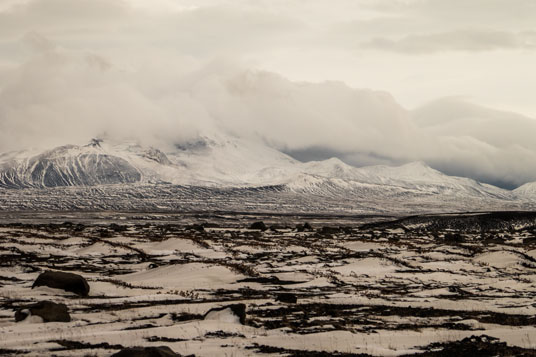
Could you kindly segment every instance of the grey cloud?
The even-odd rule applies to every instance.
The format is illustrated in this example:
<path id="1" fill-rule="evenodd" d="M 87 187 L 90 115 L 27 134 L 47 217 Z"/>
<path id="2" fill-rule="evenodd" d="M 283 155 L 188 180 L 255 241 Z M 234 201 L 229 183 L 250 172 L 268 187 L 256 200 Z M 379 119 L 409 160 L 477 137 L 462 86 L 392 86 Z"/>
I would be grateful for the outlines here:
<path id="1" fill-rule="evenodd" d="M 450 51 L 487 51 L 501 49 L 536 49 L 536 33 L 531 32 L 515 33 L 500 31 L 466 30 L 458 30 L 449 32 L 421 35 L 412 35 L 406 36 L 400 39 L 393 39 L 382 37 L 375 38 L 362 44 L 363 47 L 411 54 L 432 53 Z"/>
<path id="2" fill-rule="evenodd" d="M 49 40 L 49 39 L 34 31 L 26 33 L 23 37 L 23 41 L 27 44 L 34 50 L 41 52 L 45 52 L 52 51 L 56 48 L 56 44 Z"/>
<path id="3" fill-rule="evenodd" d="M 534 26 L 534 18 L 536 15 L 536 4 L 531 0 L 473 0 L 469 1 L 459 0 L 452 0 L 448 1 L 438 0 L 426 0 L 421 2 L 416 2 L 416 11 L 423 14 L 428 14 L 431 16 L 448 21 L 481 23 L 482 22 L 500 27 L 505 26 L 521 28 L 527 26 L 531 28 Z"/>
<path id="4" fill-rule="evenodd" d="M 506 49 L 516 48 L 533 49 L 536 42 L 534 34 L 534 18 L 536 18 L 536 2 L 529 0 L 452 0 L 448 1 L 438 0 L 362 0 L 362 7 L 373 9 L 379 13 L 368 19 L 355 19 L 334 24 L 330 29 L 332 38 L 343 38 L 341 45 L 347 46 L 360 44 L 360 50 L 378 49 L 415 54 L 446 51 L 482 51 L 501 48 Z"/>
<path id="5" fill-rule="evenodd" d="M 486 108 L 466 101 L 460 98 L 446 98 L 426 105 L 412 112 L 413 120 L 427 137 L 438 138 L 437 146 L 431 148 L 429 154 L 424 154 L 422 158 L 437 168 L 450 174 L 473 177 L 485 182 L 500 183 L 504 186 L 516 186 L 526 182 L 536 180 L 536 145 L 532 135 L 536 130 L 536 120 L 514 113 Z"/>
<path id="6" fill-rule="evenodd" d="M 536 120 L 515 113 L 490 109 L 456 98 L 446 98 L 426 105 L 414 111 L 412 115 L 414 122 L 429 135 L 449 137 L 470 137 L 499 149 L 516 149 L 536 152 L 536 142 L 533 137 L 536 132 Z"/>
<path id="7" fill-rule="evenodd" d="M 84 28 L 101 26 L 105 23 L 110 23 L 128 14 L 129 8 L 126 2 L 119 0 L 79 0 L 75 1 L 65 0 L 35 0 L 12 6 L 0 12 L 0 37 L 18 36 L 31 30 L 43 31 L 43 29 L 56 30 L 63 30 L 70 26 L 72 30 L 83 30 Z"/>
<path id="8" fill-rule="evenodd" d="M 449 22 L 459 26 L 460 23 L 471 24 L 485 23 L 500 26 L 533 26 L 533 20 L 536 13 L 536 4 L 531 0 L 451 0 L 447 1 L 441 0 L 363 0 L 363 6 L 374 9 L 385 14 L 410 17 L 415 18 L 432 18 L 440 22 Z"/>
<path id="9" fill-rule="evenodd" d="M 234 43 L 251 44 L 254 40 L 261 41 L 260 45 L 274 36 L 281 36 L 304 26 L 299 20 L 286 14 L 269 12 L 253 7 L 243 7 L 232 5 L 222 6 L 217 4 L 195 7 L 187 7 L 183 10 L 154 14 L 147 14 L 132 6 L 128 1 L 118 0 L 33 0 L 23 5 L 13 7 L 0 13 L 0 38 L 13 38 L 27 32 L 34 31 L 53 37 L 58 41 L 77 39 L 79 44 L 85 41 L 89 44 L 102 46 L 108 44 L 132 45 L 134 40 L 144 44 L 186 46 L 185 50 L 200 48 L 212 49 Z"/>
<path id="10" fill-rule="evenodd" d="M 407 162 L 407 159 L 398 159 L 388 156 L 379 155 L 373 151 L 368 151 L 364 150 L 359 152 L 353 151 L 340 151 L 333 147 L 313 146 L 310 147 L 294 150 L 283 149 L 284 152 L 296 159 L 303 162 L 324 160 L 336 157 L 346 163 L 358 167 L 374 165 L 383 165 L 396 166 Z"/>
<path id="11" fill-rule="evenodd" d="M 348 150 L 336 144 L 321 147 L 313 146 L 287 152 L 299 159 L 308 160 L 317 160 L 332 156 L 338 157 L 346 162 L 357 166 L 381 164 L 394 165 L 417 160 L 421 160 L 446 174 L 473 178 L 477 180 L 507 188 L 514 188 L 524 183 L 536 180 L 536 146 L 533 136 L 536 131 L 536 120 L 514 113 L 490 109 L 468 102 L 461 98 L 451 98 L 440 99 L 407 114 L 415 125 L 411 133 L 411 140 L 388 150 L 381 150 L 384 141 L 378 144 Z M 385 133 L 385 140 L 396 138 L 397 132 Z"/>
<path id="12" fill-rule="evenodd" d="M 300 21 L 287 16 L 235 7 L 210 6 L 165 16 L 160 38 L 165 40 L 181 51 L 204 55 L 208 53 L 212 55 L 220 53 L 234 53 L 239 52 L 243 54 L 253 50 L 267 51 L 274 47 L 284 47 L 296 39 L 304 25 Z"/>

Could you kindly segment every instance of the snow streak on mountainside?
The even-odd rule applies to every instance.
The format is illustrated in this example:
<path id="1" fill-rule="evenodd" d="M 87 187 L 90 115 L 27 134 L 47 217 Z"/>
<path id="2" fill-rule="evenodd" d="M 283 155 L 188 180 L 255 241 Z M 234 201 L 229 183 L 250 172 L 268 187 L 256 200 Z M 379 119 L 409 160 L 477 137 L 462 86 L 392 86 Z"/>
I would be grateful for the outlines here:
<path id="1" fill-rule="evenodd" d="M 336 158 L 323 161 L 302 163 L 281 152 L 261 143 L 228 137 L 202 137 L 195 141 L 181 144 L 164 152 L 158 149 L 143 147 L 135 143 L 117 143 L 94 140 L 87 146 L 67 145 L 43 152 L 29 151 L 0 154 L 0 189 L 47 189 L 58 187 L 86 188 L 95 187 L 94 194 L 115 192 L 119 195 L 128 195 L 129 190 L 154 201 L 168 194 L 187 198 L 190 191 L 192 198 L 217 196 L 221 198 L 233 196 L 239 201 L 246 197 L 268 197 L 271 204 L 279 200 L 291 200 L 297 205 L 300 200 L 310 205 L 328 197 L 335 202 L 345 200 L 359 202 L 360 212 L 369 209 L 384 211 L 385 202 L 416 206 L 425 202 L 436 207 L 471 210 L 488 205 L 495 208 L 508 207 L 523 208 L 523 202 L 530 202 L 536 195 L 536 186 L 528 184 L 514 191 L 507 190 L 466 178 L 448 176 L 431 168 L 422 162 L 416 162 L 396 167 L 376 166 L 358 168 L 348 165 Z M 128 203 L 128 208 L 134 209 L 145 204 L 134 204 Z M 177 207 L 175 203 L 168 203 L 165 207 Z M 100 208 L 106 208 L 110 201 L 106 201 Z M 69 203 L 69 208 L 78 208 Z"/>

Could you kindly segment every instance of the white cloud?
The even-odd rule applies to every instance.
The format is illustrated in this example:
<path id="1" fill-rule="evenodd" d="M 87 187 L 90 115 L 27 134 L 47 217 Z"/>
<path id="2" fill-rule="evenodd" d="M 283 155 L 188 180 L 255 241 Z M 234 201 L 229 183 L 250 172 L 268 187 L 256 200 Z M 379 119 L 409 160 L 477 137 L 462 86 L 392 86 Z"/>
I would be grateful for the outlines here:
<path id="1" fill-rule="evenodd" d="M 231 61 L 215 61 L 205 65 L 187 60 L 162 67 L 160 62 L 128 71 L 114 66 L 110 61 L 95 54 L 66 50 L 52 46 L 8 73 L 6 82 L 0 89 L 0 147 L 2 151 L 39 145 L 50 146 L 72 143 L 83 143 L 95 136 L 105 134 L 115 138 L 132 138 L 164 149 L 201 133 L 224 132 L 265 141 L 278 148 L 292 152 L 327 150 L 357 164 L 390 163 L 423 160 L 451 174 L 461 174 L 492 182 L 514 185 L 536 179 L 536 171 L 530 163 L 536 159 L 536 145 L 530 134 L 536 132 L 536 121 L 516 114 L 491 110 L 453 98 L 432 103 L 416 111 L 409 111 L 401 107 L 389 93 L 362 89 L 353 89 L 340 82 L 294 82 L 274 73 L 249 69 L 242 64 Z"/>

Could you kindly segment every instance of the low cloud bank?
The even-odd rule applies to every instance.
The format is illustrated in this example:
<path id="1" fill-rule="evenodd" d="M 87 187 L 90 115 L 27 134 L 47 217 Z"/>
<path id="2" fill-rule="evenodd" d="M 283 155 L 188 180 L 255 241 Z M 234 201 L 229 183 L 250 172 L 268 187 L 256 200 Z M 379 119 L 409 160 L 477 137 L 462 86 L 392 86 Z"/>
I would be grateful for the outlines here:
<path id="1" fill-rule="evenodd" d="M 341 82 L 308 83 L 291 81 L 277 74 L 252 69 L 247 65 L 229 60 L 219 60 L 206 63 L 186 58 L 168 63 L 160 61 L 148 62 L 137 68 L 124 68 L 97 54 L 62 49 L 34 32 L 24 38 L 36 54 L 17 66 L 3 67 L 0 73 L 0 151 L 20 150 L 29 147 L 48 147 L 70 143 L 84 143 L 96 136 L 107 136 L 119 139 L 132 139 L 167 150 L 175 144 L 213 133 L 223 133 L 259 140 L 304 160 L 320 159 L 335 155 L 353 165 L 392 164 L 421 160 L 442 171 L 508 187 L 536 180 L 536 143 L 531 136 L 536 130 L 536 121 L 516 114 L 488 109 L 457 98 L 442 99 L 413 111 L 401 107 L 391 95 L 386 92 L 351 88 Z"/>

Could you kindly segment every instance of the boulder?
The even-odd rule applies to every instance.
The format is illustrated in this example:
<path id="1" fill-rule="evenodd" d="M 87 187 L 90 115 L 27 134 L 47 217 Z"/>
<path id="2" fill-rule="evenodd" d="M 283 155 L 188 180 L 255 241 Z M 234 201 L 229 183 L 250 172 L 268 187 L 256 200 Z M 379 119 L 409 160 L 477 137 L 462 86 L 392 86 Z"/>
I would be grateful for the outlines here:
<path id="1" fill-rule="evenodd" d="M 199 224 L 194 224 L 190 226 L 188 226 L 188 229 L 193 230 L 200 232 L 204 232 L 205 230 L 204 226 Z"/>
<path id="2" fill-rule="evenodd" d="M 112 355 L 111 357 L 166 357 L 181 356 L 166 346 L 160 346 L 154 347 L 134 347 L 126 348 Z"/>
<path id="3" fill-rule="evenodd" d="M 42 301 L 33 305 L 19 309 L 15 314 L 15 319 L 17 322 L 25 319 L 29 316 L 40 316 L 43 320 L 43 322 L 70 322 L 71 318 L 69 314 L 68 309 L 66 305 L 61 303 L 56 303 L 48 301 Z"/>
<path id="4" fill-rule="evenodd" d="M 246 305 L 242 303 L 238 304 L 234 304 L 223 306 L 224 307 L 213 308 L 207 311 L 202 319 L 209 320 L 218 320 L 223 319 L 223 314 L 226 310 L 230 313 L 236 316 L 241 324 L 245 324 L 246 314 Z"/>
<path id="5" fill-rule="evenodd" d="M 312 226 L 307 222 L 302 225 L 300 224 L 296 225 L 296 229 L 298 232 L 311 231 L 313 230 Z"/>
<path id="6" fill-rule="evenodd" d="M 276 300 L 277 301 L 283 302 L 286 303 L 296 303 L 297 301 L 297 297 L 295 294 L 291 293 L 281 293 L 277 295 Z"/>
<path id="7" fill-rule="evenodd" d="M 282 226 L 278 225 L 272 225 L 269 227 L 270 231 L 274 232 L 278 232 L 279 229 L 282 229 Z"/>
<path id="8" fill-rule="evenodd" d="M 76 274 L 64 272 L 54 271 L 46 271 L 38 276 L 38 277 L 32 286 L 32 288 L 40 286 L 47 286 L 52 288 L 61 289 L 67 291 L 72 292 L 80 296 L 87 296 L 89 292 L 90 288 L 86 280 L 81 276 Z"/>
<path id="9" fill-rule="evenodd" d="M 259 230 L 263 231 L 267 230 L 267 227 L 264 222 L 260 221 L 252 223 L 250 227 L 248 228 L 255 230 Z"/>

